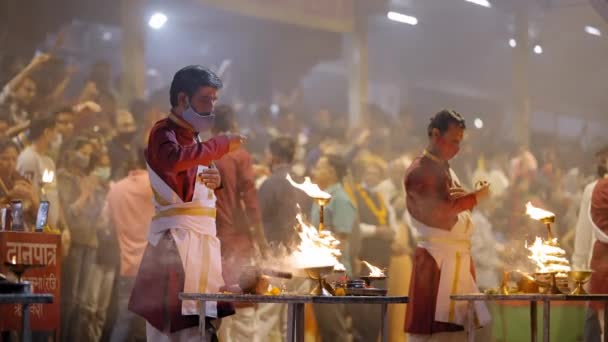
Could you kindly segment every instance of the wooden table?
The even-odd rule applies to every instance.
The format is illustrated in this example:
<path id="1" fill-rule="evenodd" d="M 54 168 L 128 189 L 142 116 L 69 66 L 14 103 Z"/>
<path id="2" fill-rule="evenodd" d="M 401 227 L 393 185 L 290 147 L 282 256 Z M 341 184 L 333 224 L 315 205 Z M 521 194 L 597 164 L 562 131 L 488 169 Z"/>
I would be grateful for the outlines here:
<path id="1" fill-rule="evenodd" d="M 608 294 L 604 295 L 593 295 L 595 294 L 581 295 L 553 294 L 517 294 L 509 295 L 495 294 L 497 295 L 476 293 L 477 294 L 466 294 L 452 295 L 449 297 L 453 300 L 468 301 L 467 328 L 466 327 L 468 341 L 471 342 L 475 341 L 474 326 L 474 301 L 528 301 L 530 304 L 530 324 L 531 334 L 530 341 L 537 342 L 537 302 L 543 302 L 543 321 L 542 325 L 543 333 L 543 342 L 550 342 L 550 305 L 551 301 L 599 301 L 604 302 L 604 326 L 608 326 Z M 603 342 L 608 342 L 608 334 L 604 334 Z"/>
<path id="2" fill-rule="evenodd" d="M 30 325 L 29 304 L 44 304 L 53 303 L 54 296 L 51 294 L 20 293 L 19 293 L 17 294 L 0 294 L 0 304 L 21 304 L 22 308 L 22 325 L 21 340 L 25 342 L 30 342 L 32 338 Z"/>
<path id="3" fill-rule="evenodd" d="M 376 304 L 381 305 L 381 341 L 384 342 L 388 341 L 387 328 L 387 306 L 390 304 L 404 304 L 408 303 L 408 297 L 402 296 L 327 296 L 293 295 L 289 294 L 279 295 L 259 295 L 237 294 L 214 294 L 192 293 L 180 293 L 179 298 L 182 300 L 198 300 L 200 309 L 199 316 L 204 318 L 206 315 L 205 301 L 245 302 L 254 303 L 282 303 L 288 305 L 288 314 L 287 333 L 286 340 L 290 342 L 304 342 L 304 304 L 310 303 L 315 304 Z M 199 319 L 199 328 L 203 338 L 205 334 L 205 323 L 204 319 Z"/>

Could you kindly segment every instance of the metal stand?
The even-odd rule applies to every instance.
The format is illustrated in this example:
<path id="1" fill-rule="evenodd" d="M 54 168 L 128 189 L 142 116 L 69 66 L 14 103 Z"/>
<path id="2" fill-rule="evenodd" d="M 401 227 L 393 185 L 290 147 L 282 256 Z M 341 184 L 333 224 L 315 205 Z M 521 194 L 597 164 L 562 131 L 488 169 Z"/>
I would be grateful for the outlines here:
<path id="1" fill-rule="evenodd" d="M 388 332 L 387 323 L 387 304 L 382 304 L 381 307 L 381 342 L 388 342 L 388 337 L 387 330 Z"/>
<path id="2" fill-rule="evenodd" d="M 543 302 L 543 342 L 549 342 L 550 340 L 550 302 L 548 299 L 544 299 Z"/>
<path id="3" fill-rule="evenodd" d="M 530 326 L 531 336 L 530 341 L 535 342 L 537 342 L 537 302 L 535 301 L 530 301 Z"/>

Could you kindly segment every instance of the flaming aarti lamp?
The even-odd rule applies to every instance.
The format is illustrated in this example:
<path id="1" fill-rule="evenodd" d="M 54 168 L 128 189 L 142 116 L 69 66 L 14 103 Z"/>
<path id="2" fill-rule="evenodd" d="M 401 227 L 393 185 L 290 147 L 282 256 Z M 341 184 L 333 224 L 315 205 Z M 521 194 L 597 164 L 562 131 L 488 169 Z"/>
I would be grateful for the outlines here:
<path id="1" fill-rule="evenodd" d="M 386 276 L 382 269 L 379 268 L 363 260 L 362 262 L 367 266 L 370 272 L 369 275 L 358 277 L 363 280 L 364 280 L 367 287 L 370 287 L 373 281 L 377 281 L 386 279 Z"/>
<path id="2" fill-rule="evenodd" d="M 317 184 L 312 183 L 310 177 L 305 177 L 304 183 L 297 183 L 293 180 L 289 174 L 285 177 L 290 183 L 293 186 L 303 191 L 310 197 L 314 199 L 319 206 L 319 223 L 318 230 L 321 231 L 324 229 L 324 207 L 330 202 L 331 198 L 331 194 L 321 190 Z"/>
<path id="3" fill-rule="evenodd" d="M 529 201 L 526 205 L 526 214 L 530 216 L 533 219 L 541 222 L 546 225 L 548 233 L 548 241 L 552 242 L 554 238 L 552 231 L 551 224 L 555 222 L 555 214 L 540 208 L 534 207 Z"/>

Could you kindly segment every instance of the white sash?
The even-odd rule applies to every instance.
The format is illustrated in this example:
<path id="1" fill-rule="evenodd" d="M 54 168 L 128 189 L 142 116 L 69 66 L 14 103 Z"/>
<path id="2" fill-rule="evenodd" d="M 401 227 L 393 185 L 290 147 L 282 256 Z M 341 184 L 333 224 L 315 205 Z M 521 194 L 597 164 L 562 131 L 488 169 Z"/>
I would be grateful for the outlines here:
<path id="1" fill-rule="evenodd" d="M 440 271 L 440 278 L 436 306 L 435 321 L 451 323 L 467 327 L 466 321 L 468 304 L 463 301 L 452 301 L 449 297 L 453 294 L 480 293 L 470 270 L 471 264 L 471 236 L 474 229 L 469 211 L 464 211 L 459 214 L 457 222 L 450 231 L 429 226 L 418 221 L 406 211 L 406 220 L 415 231 L 418 239 L 418 246 L 426 249 L 436 262 Z M 484 302 L 475 301 L 475 307 L 478 326 L 485 326 L 492 320 Z M 458 182 L 456 175 L 450 170 L 453 181 Z"/>
<path id="2" fill-rule="evenodd" d="M 156 213 L 151 223 L 148 240 L 155 247 L 166 232 L 170 231 L 178 249 L 185 273 L 184 292 L 189 293 L 215 293 L 224 285 L 222 275 L 220 242 L 216 235 L 215 212 L 215 197 L 212 191 L 199 181 L 199 175 L 207 168 L 203 166 L 198 167 L 192 202 L 185 202 L 148 166 L 148 172 L 150 176 L 150 181 L 154 194 L 154 202 Z M 197 301 L 182 301 L 182 315 L 194 315 L 199 313 Z M 217 307 L 216 302 L 206 302 L 206 314 L 210 317 L 217 317 Z"/>
<path id="3" fill-rule="evenodd" d="M 589 220 L 590 221 L 593 228 L 594 235 L 597 240 L 603 243 L 608 243 L 608 234 L 607 234 L 600 229 L 593 220 L 591 216 L 591 206 L 590 204 L 588 212 Z"/>

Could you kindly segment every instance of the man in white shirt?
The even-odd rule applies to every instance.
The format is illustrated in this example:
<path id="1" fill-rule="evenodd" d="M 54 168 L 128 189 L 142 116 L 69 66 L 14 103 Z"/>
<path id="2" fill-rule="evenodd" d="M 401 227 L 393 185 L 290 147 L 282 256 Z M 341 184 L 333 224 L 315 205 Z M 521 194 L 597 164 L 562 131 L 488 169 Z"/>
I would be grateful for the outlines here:
<path id="1" fill-rule="evenodd" d="M 47 154 L 56 138 L 55 119 L 52 117 L 44 117 L 33 121 L 30 128 L 28 137 L 31 145 L 24 149 L 18 157 L 16 167 L 19 174 L 28 179 L 35 188 L 40 188 L 44 187 L 42 195 L 51 202 L 49 213 L 49 225 L 56 229 L 60 211 L 59 201 L 56 183 L 54 178 L 48 183 L 43 183 L 43 179 L 44 171 L 55 173 L 55 163 Z"/>

